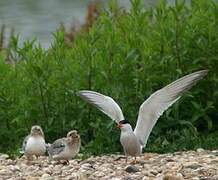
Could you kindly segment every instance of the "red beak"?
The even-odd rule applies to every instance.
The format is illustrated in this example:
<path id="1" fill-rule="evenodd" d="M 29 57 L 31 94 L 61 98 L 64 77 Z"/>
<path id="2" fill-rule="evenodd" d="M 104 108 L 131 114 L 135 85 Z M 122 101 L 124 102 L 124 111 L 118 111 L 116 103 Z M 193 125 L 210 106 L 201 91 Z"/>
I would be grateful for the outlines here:
<path id="1" fill-rule="evenodd" d="M 117 126 L 119 128 L 123 127 L 122 126 L 122 124 L 118 123 Z"/>

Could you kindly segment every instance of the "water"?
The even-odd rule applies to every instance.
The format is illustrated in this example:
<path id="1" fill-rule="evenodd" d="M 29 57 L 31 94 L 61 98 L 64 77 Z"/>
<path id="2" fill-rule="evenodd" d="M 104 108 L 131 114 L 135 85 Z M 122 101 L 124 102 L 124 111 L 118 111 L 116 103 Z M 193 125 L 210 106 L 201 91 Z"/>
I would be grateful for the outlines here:
<path id="1" fill-rule="evenodd" d="M 0 28 L 4 24 L 6 27 L 6 38 L 8 38 L 11 29 L 14 28 L 16 35 L 18 32 L 21 42 L 27 39 L 33 39 L 35 36 L 44 47 L 48 47 L 50 43 L 52 37 L 51 33 L 55 31 L 59 26 L 61 21 L 66 27 L 68 27 L 73 24 L 79 24 L 83 22 L 86 14 L 86 11 L 88 4 L 93 1 L 87 0 L 0 0 Z M 120 4 L 124 6 L 129 6 L 129 1 L 120 1 Z M 107 0 L 101 0 L 104 6 L 107 4 Z"/>
<path id="2" fill-rule="evenodd" d="M 15 30 L 15 34 L 19 33 L 20 40 L 20 44 L 27 39 L 33 39 L 35 36 L 41 44 L 45 47 L 49 47 L 52 38 L 52 34 L 59 26 L 61 21 L 66 27 L 68 27 L 73 24 L 80 24 L 83 22 L 86 15 L 86 10 L 89 3 L 94 1 L 88 0 L 0 0 L 0 28 L 3 24 L 6 25 L 6 39 L 9 37 L 10 31 L 13 27 Z M 130 7 L 130 0 L 118 0 L 120 6 L 126 7 L 126 8 Z M 146 4 L 155 5 L 157 2 L 157 0 L 145 0 Z M 106 7 L 108 0 L 98 0 Z M 171 4 L 174 0 L 168 0 Z"/>

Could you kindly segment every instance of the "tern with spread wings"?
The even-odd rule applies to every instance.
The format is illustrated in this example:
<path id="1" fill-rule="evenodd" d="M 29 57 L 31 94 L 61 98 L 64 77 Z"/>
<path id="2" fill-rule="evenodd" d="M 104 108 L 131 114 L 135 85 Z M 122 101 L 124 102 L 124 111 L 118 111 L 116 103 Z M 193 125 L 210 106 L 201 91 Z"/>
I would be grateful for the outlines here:
<path id="1" fill-rule="evenodd" d="M 83 99 L 89 103 L 95 106 L 104 113 L 117 123 L 119 128 L 121 129 L 120 141 L 123 147 L 124 152 L 126 156 L 126 162 L 128 155 L 135 157 L 135 163 L 136 161 L 136 156 L 140 155 L 142 151 L 142 148 L 146 146 L 147 141 L 152 130 L 158 119 L 163 113 L 166 110 L 181 97 L 182 94 L 187 91 L 206 75 L 208 71 L 206 70 L 202 70 L 190 74 L 183 77 L 171 83 L 163 88 L 158 90 L 154 93 L 145 101 L 144 101 L 140 107 L 136 126 L 134 130 L 128 121 L 124 117 L 121 109 L 117 103 L 110 97 L 93 91 L 83 90 L 78 92 L 78 95 Z"/>

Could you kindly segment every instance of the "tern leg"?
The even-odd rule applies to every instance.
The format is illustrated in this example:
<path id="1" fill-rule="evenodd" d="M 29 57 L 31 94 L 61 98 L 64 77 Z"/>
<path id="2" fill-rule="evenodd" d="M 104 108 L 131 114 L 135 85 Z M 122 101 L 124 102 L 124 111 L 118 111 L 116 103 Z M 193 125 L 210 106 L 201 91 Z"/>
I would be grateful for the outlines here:
<path id="1" fill-rule="evenodd" d="M 69 165 L 69 163 L 70 165 L 69 160 L 65 160 L 61 163 L 64 165 Z"/>
<path id="2" fill-rule="evenodd" d="M 136 164 L 137 163 L 137 159 L 135 155 L 134 158 L 134 160 L 129 164 Z"/>
<path id="3" fill-rule="evenodd" d="M 58 160 L 54 162 L 54 165 L 62 164 L 60 160 Z"/>
<path id="4" fill-rule="evenodd" d="M 126 160 L 125 162 L 127 163 L 128 159 L 128 156 L 126 152 L 125 148 L 123 148 Z"/>
<path id="5" fill-rule="evenodd" d="M 33 156 L 31 155 L 26 155 L 27 159 L 27 160 L 26 164 L 28 165 L 32 165 L 33 161 L 32 163 L 33 159 Z"/>
<path id="6" fill-rule="evenodd" d="M 36 160 L 38 160 L 39 156 L 40 155 L 36 155 Z"/>
<path id="7" fill-rule="evenodd" d="M 27 155 L 27 159 L 28 161 L 32 161 L 33 160 L 33 156 L 31 155 Z"/>

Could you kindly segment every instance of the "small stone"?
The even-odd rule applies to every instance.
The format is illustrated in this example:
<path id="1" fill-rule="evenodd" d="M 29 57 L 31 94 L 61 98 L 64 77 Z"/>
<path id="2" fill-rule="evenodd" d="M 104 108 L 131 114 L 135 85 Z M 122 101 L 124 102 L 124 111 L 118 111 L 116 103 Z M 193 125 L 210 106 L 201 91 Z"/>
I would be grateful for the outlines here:
<path id="1" fill-rule="evenodd" d="M 100 171 L 97 171 L 93 173 L 93 176 L 100 177 L 102 177 L 106 175 L 104 173 Z"/>
<path id="2" fill-rule="evenodd" d="M 213 151 L 212 154 L 216 156 L 218 156 L 218 151 Z"/>
<path id="3" fill-rule="evenodd" d="M 0 154 L 0 160 L 5 160 L 9 158 L 9 155 L 5 154 Z"/>
<path id="4" fill-rule="evenodd" d="M 182 155 L 182 152 L 175 152 L 172 154 L 177 155 Z"/>
<path id="5" fill-rule="evenodd" d="M 95 161 L 93 160 L 85 160 L 81 162 L 81 164 L 85 164 L 86 163 L 91 164 L 95 164 Z"/>
<path id="6" fill-rule="evenodd" d="M 139 172 L 139 169 L 135 166 L 129 165 L 131 166 L 127 166 L 125 169 L 126 172 L 131 173 Z"/>
<path id="7" fill-rule="evenodd" d="M 52 177 L 48 174 L 44 174 L 40 177 L 43 178 L 47 178 Z"/>
<path id="8" fill-rule="evenodd" d="M 193 177 L 192 180 L 200 180 L 200 178 L 198 177 Z"/>
<path id="9" fill-rule="evenodd" d="M 93 166 L 92 165 L 88 163 L 85 163 L 81 165 L 81 169 L 85 169 L 88 170 L 93 168 Z"/>
<path id="10" fill-rule="evenodd" d="M 192 163 L 187 163 L 183 166 L 186 168 L 194 169 L 194 170 L 199 168 L 203 166 L 201 165 L 196 162 L 190 162 Z"/>
<path id="11" fill-rule="evenodd" d="M 218 175 L 213 175 L 215 176 L 213 176 L 208 180 L 218 180 Z"/>
<path id="12" fill-rule="evenodd" d="M 50 175 L 52 174 L 52 169 L 48 168 L 46 168 L 45 167 L 44 172 Z"/>
<path id="13" fill-rule="evenodd" d="M 19 166 L 15 166 L 11 165 L 9 167 L 12 172 L 20 171 L 20 170 Z"/>
<path id="14" fill-rule="evenodd" d="M 155 176 L 159 173 L 155 170 L 152 170 L 149 172 Z"/>
<path id="15" fill-rule="evenodd" d="M 80 173 L 77 175 L 77 179 L 82 180 L 88 180 L 88 175 L 87 175 L 84 173 Z M 74 178 L 75 180 L 75 177 Z"/>
<path id="16" fill-rule="evenodd" d="M 0 177 L 6 175 L 11 175 L 12 173 L 13 172 L 8 169 L 1 169 L 0 172 Z"/>
<path id="17" fill-rule="evenodd" d="M 163 180 L 184 180 L 183 176 L 181 176 L 183 175 L 179 173 L 175 175 L 171 174 L 168 174 L 163 177 Z"/>
<path id="18" fill-rule="evenodd" d="M 146 176 L 145 176 L 141 179 L 144 180 L 149 180 L 151 178 Z"/>
<path id="19" fill-rule="evenodd" d="M 127 176 L 126 178 L 125 176 L 123 180 L 135 180 L 131 177 Z"/>
<path id="20" fill-rule="evenodd" d="M 107 179 L 116 180 L 120 180 L 122 178 L 112 177 Z"/>
<path id="21" fill-rule="evenodd" d="M 63 166 L 63 164 L 57 164 L 59 165 L 55 165 L 53 169 L 56 170 L 60 170 Z"/>
<path id="22" fill-rule="evenodd" d="M 199 153 L 201 153 L 205 151 L 203 148 L 198 148 L 196 151 Z"/>
<path id="23" fill-rule="evenodd" d="M 7 160 L 7 165 L 15 165 L 16 164 L 16 160 L 12 161 L 14 160 L 8 159 Z"/>
<path id="24" fill-rule="evenodd" d="M 150 177 L 154 177 L 156 176 L 149 171 L 146 170 L 142 172 L 145 176 Z"/>
<path id="25" fill-rule="evenodd" d="M 166 161 L 169 162 L 173 162 L 175 161 L 171 158 L 167 158 Z"/>

